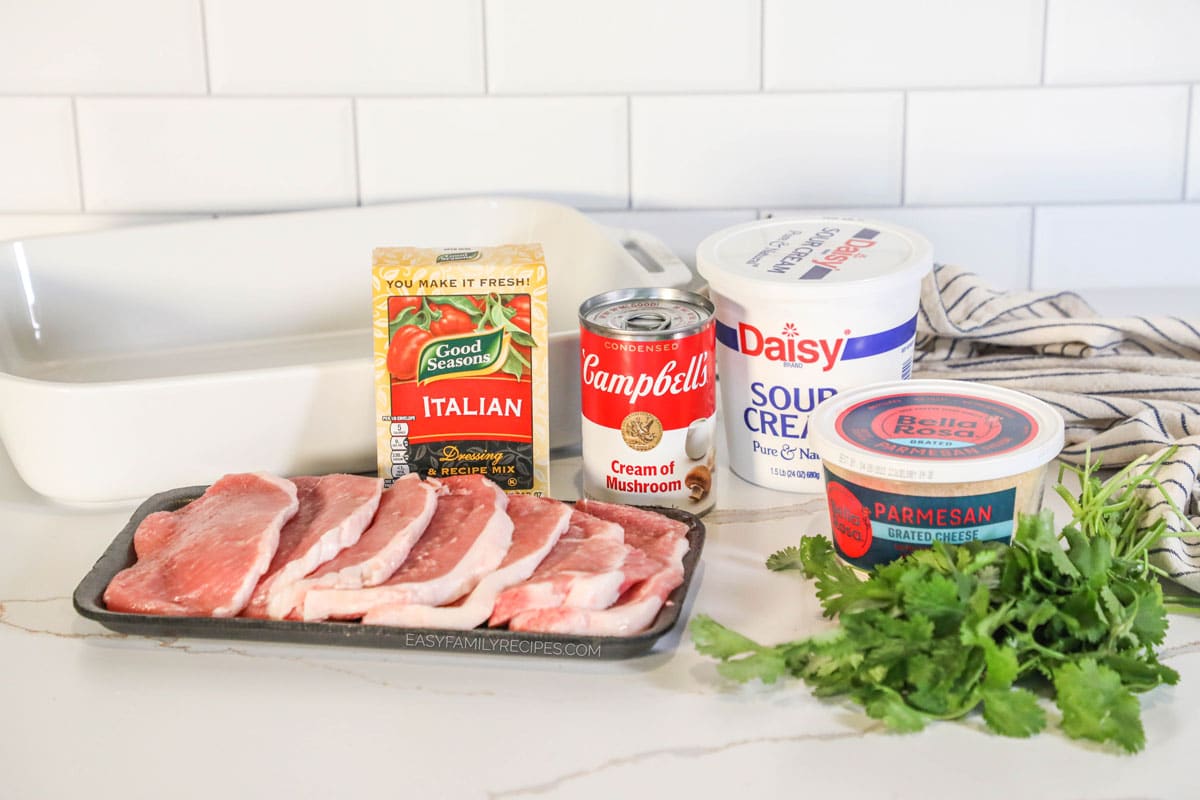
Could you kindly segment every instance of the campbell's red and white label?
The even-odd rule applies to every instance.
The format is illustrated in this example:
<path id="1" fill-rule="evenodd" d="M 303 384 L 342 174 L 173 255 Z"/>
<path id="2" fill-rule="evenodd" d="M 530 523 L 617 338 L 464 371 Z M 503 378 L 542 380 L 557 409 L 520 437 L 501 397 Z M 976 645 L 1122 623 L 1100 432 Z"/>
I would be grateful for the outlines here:
<path id="1" fill-rule="evenodd" d="M 682 338 L 652 341 L 631 341 L 606 337 L 584 329 L 581 334 L 582 413 L 587 419 L 608 427 L 618 427 L 632 408 L 654 414 L 666 429 L 685 427 L 697 418 L 711 416 L 715 411 L 714 328 L 710 325 L 702 332 Z"/>
<path id="2" fill-rule="evenodd" d="M 585 494 L 596 499 L 634 504 L 671 506 L 699 513 L 711 507 L 716 432 L 715 331 L 711 320 L 696 333 L 675 338 L 612 338 L 585 328 L 581 330 L 581 389 Z"/>

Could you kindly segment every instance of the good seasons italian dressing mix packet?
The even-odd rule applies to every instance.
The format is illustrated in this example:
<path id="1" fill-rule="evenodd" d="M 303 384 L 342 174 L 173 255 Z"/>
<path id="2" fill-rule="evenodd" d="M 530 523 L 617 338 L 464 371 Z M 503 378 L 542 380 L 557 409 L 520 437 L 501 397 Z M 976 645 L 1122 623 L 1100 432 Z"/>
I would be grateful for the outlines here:
<path id="1" fill-rule="evenodd" d="M 435 478 L 479 473 L 487 476 L 507 491 L 542 495 L 548 493 L 547 272 L 542 248 L 534 243 L 474 249 L 376 248 L 373 255 L 373 323 L 378 467 L 388 484 L 409 472 Z"/>

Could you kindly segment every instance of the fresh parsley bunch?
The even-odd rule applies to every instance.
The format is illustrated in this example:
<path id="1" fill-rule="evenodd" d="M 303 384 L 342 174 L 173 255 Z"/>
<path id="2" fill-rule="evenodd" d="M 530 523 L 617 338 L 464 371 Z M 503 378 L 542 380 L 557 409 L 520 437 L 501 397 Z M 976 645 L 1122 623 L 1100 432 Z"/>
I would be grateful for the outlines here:
<path id="1" fill-rule="evenodd" d="M 1021 516 L 1011 546 L 994 543 L 938 544 L 877 568 L 863 579 L 839 560 L 827 538 L 811 536 L 767 559 L 771 570 L 800 569 L 812 580 L 826 616 L 840 619 L 838 629 L 795 642 L 765 647 L 701 615 L 690 626 L 697 650 L 718 659 L 721 674 L 740 683 L 756 678 L 770 684 L 786 674 L 803 678 L 819 697 L 847 696 L 894 731 L 919 731 L 931 720 L 958 718 L 979 707 L 990 730 L 1006 736 L 1028 737 L 1044 729 L 1048 721 L 1037 694 L 1050 694 L 1061 713 L 1061 729 L 1072 737 L 1112 743 L 1133 753 L 1146 743 L 1136 693 L 1179 681 L 1179 673 L 1159 662 L 1153 647 L 1162 643 L 1168 623 L 1157 569 L 1147 561 L 1150 546 L 1169 533 L 1163 520 L 1143 528 L 1148 504 L 1135 489 L 1158 485 L 1154 474 L 1170 452 L 1148 465 L 1139 459 L 1105 482 L 1097 476 L 1098 463 L 1070 469 L 1079 475 L 1082 490 L 1077 498 L 1060 484 L 1057 488 L 1072 512 L 1073 521 L 1057 533 L 1051 512 Z"/>

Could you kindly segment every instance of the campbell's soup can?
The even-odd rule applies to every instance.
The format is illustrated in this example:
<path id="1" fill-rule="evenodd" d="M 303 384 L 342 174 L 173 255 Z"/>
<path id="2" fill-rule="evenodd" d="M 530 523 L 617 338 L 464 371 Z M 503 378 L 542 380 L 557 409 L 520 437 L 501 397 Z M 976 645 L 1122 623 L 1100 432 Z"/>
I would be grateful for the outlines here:
<path id="1" fill-rule="evenodd" d="M 712 507 L 714 500 L 716 407 L 714 306 L 707 298 L 689 291 L 660 288 L 619 289 L 592 297 L 580 306 L 583 485 L 585 496 L 602 501 L 674 507 L 701 515 Z"/>

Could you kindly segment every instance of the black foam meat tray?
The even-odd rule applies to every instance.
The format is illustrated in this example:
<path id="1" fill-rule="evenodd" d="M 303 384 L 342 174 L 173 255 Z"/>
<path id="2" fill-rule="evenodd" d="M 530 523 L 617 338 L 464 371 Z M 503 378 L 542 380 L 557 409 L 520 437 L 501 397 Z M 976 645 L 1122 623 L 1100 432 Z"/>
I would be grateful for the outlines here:
<path id="1" fill-rule="evenodd" d="M 135 563 L 133 535 L 141 521 L 152 512 L 177 510 L 203 494 L 205 485 L 167 490 L 144 501 L 74 591 L 73 602 L 78 613 L 116 632 L 159 638 L 204 638 L 398 649 L 609 660 L 625 659 L 645 654 L 678 624 L 704 543 L 705 526 L 694 514 L 671 508 L 647 507 L 686 524 L 689 548 L 684 557 L 684 581 L 670 595 L 648 630 L 627 636 L 588 636 L 510 631 L 506 629 L 481 627 L 466 631 L 366 625 L 356 621 L 312 622 L 242 618 L 187 617 L 116 612 L 106 609 L 102 594 L 114 575 Z"/>

